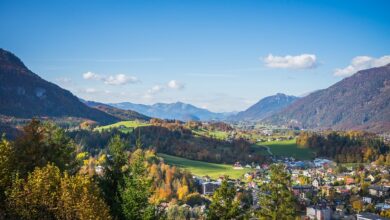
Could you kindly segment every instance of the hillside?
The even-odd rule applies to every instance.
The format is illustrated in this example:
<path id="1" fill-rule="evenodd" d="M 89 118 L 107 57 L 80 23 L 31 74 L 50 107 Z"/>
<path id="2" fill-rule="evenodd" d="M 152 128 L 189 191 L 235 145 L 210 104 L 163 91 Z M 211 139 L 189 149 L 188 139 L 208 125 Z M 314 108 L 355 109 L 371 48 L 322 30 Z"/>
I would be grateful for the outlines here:
<path id="1" fill-rule="evenodd" d="M 225 118 L 229 113 L 217 113 L 211 112 L 206 109 L 199 108 L 190 104 L 180 102 L 172 103 L 158 103 L 151 105 L 136 104 L 128 102 L 123 102 L 121 103 L 114 103 L 108 104 L 114 107 L 126 110 L 132 110 L 140 113 L 150 117 L 165 119 L 175 119 L 184 121 L 195 120 L 207 121 L 210 120 L 219 120 Z"/>
<path id="2" fill-rule="evenodd" d="M 342 130 L 347 129 L 365 129 L 374 132 L 383 132 L 390 128 L 390 64 L 384 66 L 360 71 L 353 75 L 340 81 L 326 89 L 314 92 L 307 96 L 298 100 L 282 111 L 265 119 L 264 122 L 282 125 L 298 126 L 302 128 L 319 129 L 325 129 L 329 128 Z"/>
<path id="3" fill-rule="evenodd" d="M 6 50 L 0 49 L 0 114 L 22 118 L 29 118 L 37 116 L 59 117 L 68 116 L 90 119 L 104 124 L 116 122 L 118 119 L 111 115 L 105 113 L 96 109 L 91 108 L 79 101 L 79 99 L 70 92 L 60 87 L 41 78 L 27 68 L 19 58 Z"/>
<path id="4" fill-rule="evenodd" d="M 272 96 L 265 97 L 258 102 L 247 109 L 247 110 L 240 112 L 235 116 L 231 117 L 232 120 L 260 120 L 265 118 L 279 111 L 285 107 L 289 105 L 298 99 L 299 98 L 294 96 L 290 96 L 280 93 L 277 94 Z"/>
<path id="5" fill-rule="evenodd" d="M 151 118 L 147 116 L 141 114 L 135 111 L 129 110 L 125 110 L 117 108 L 114 107 L 109 105 L 97 102 L 89 101 L 81 101 L 90 107 L 95 108 L 101 111 L 120 119 L 120 120 L 125 121 L 134 120 L 149 121 Z"/>

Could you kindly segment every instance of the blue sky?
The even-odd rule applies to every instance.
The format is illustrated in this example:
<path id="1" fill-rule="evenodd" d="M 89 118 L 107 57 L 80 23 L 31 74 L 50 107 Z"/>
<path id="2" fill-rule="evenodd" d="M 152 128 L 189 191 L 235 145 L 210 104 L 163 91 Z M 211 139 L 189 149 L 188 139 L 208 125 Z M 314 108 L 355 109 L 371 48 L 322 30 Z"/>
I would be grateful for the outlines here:
<path id="1" fill-rule="evenodd" d="M 31 70 L 45 79 L 58 84 L 82 98 L 104 102 L 115 102 L 128 101 L 138 103 L 173 102 L 182 101 L 215 111 L 233 111 L 242 110 L 264 97 L 280 92 L 292 95 L 300 95 L 327 87 L 360 69 L 382 65 L 390 61 L 390 1 L 213 1 L 209 0 L 147 1 L 64 1 L 34 1 L 0 0 L 0 47 L 8 50 L 20 57 Z"/>

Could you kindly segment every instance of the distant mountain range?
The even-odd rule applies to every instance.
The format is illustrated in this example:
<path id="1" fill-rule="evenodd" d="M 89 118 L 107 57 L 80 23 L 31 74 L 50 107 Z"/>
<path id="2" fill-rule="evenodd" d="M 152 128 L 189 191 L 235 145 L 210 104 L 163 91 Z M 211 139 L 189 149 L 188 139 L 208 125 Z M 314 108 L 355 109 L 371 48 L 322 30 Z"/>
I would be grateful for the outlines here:
<path id="1" fill-rule="evenodd" d="M 237 115 L 230 117 L 231 120 L 238 121 L 258 121 L 263 119 L 281 110 L 287 106 L 288 106 L 298 99 L 300 99 L 298 97 L 286 95 L 281 93 L 278 93 L 278 94 L 271 96 L 266 97 L 262 99 L 258 102 L 250 107 L 246 110 L 238 113 Z"/>
<path id="2" fill-rule="evenodd" d="M 279 112 L 263 120 L 265 122 L 273 124 L 295 126 L 302 128 L 313 129 L 362 129 L 377 132 L 382 132 L 390 129 L 390 64 L 380 67 L 362 70 L 351 76 L 342 80 L 326 89 L 314 92 L 305 97 L 298 100 Z"/>
<path id="3" fill-rule="evenodd" d="M 122 120 L 113 114 L 107 113 L 96 108 L 91 108 L 86 105 L 70 92 L 56 85 L 41 78 L 26 67 L 20 59 L 13 54 L 0 48 L 0 115 L 11 116 L 18 118 L 47 117 L 73 117 L 89 119 L 104 124 L 113 123 Z"/>
<path id="4" fill-rule="evenodd" d="M 114 107 L 107 104 L 91 101 L 87 101 L 80 99 L 81 101 L 90 107 L 95 108 L 122 120 L 138 120 L 147 121 L 151 119 L 150 117 L 146 116 L 135 111 L 129 110 L 125 110 Z"/>
<path id="5" fill-rule="evenodd" d="M 212 120 L 221 120 L 235 113 L 215 113 L 203 108 L 199 108 L 193 105 L 180 102 L 172 103 L 157 103 L 152 105 L 136 104 L 128 102 L 123 102 L 121 103 L 113 103 L 107 104 L 114 107 L 126 110 L 132 110 L 140 113 L 150 117 L 165 119 L 175 119 L 184 121 L 195 120 L 207 121 Z"/>

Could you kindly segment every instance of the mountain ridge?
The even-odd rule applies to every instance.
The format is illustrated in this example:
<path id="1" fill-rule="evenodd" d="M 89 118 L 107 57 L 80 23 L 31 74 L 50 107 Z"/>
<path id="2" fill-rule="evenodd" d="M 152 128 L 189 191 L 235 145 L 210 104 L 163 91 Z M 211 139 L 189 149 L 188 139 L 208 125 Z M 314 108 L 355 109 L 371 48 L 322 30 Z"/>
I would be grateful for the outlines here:
<path id="1" fill-rule="evenodd" d="M 42 117 L 55 117 L 70 116 L 90 119 L 104 124 L 113 123 L 119 120 L 119 119 L 96 109 L 88 107 L 69 91 L 62 88 L 55 84 L 45 80 L 27 68 L 21 60 L 17 56 L 10 52 L 0 48 L 0 114 L 22 118 Z"/>
<path id="2" fill-rule="evenodd" d="M 217 113 L 209 111 L 209 110 L 197 107 L 191 104 L 181 102 L 167 103 L 157 103 L 150 105 L 141 104 L 137 104 L 129 102 L 123 102 L 119 103 L 107 103 L 114 107 L 126 110 L 132 110 L 138 112 L 147 116 L 165 119 L 175 119 L 184 121 L 195 120 L 207 121 L 212 120 L 222 120 L 226 118 L 230 113 Z"/>
<path id="3" fill-rule="evenodd" d="M 277 93 L 277 94 L 263 98 L 256 103 L 245 110 L 232 117 L 231 116 L 231 120 L 237 121 L 238 120 L 248 121 L 249 120 L 259 121 L 281 110 L 285 107 L 286 107 L 295 101 L 299 99 L 299 97 L 288 95 L 281 93 Z"/>
<path id="4" fill-rule="evenodd" d="M 298 100 L 282 111 L 264 119 L 263 122 L 279 125 L 295 126 L 306 129 L 333 129 L 337 130 L 356 129 L 363 129 L 375 132 L 381 132 L 390 128 L 390 64 L 383 66 L 359 71 L 353 75 L 342 80 L 325 89 L 314 92 Z"/>

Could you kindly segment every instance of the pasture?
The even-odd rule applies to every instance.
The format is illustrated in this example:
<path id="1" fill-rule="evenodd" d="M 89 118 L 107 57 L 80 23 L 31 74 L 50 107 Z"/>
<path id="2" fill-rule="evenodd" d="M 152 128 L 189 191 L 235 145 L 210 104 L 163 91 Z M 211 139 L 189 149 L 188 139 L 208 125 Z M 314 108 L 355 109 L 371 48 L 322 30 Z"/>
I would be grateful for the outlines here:
<path id="1" fill-rule="evenodd" d="M 126 133 L 131 132 L 135 129 L 135 128 L 144 126 L 148 126 L 151 124 L 133 120 L 135 121 L 123 121 L 115 123 L 110 125 L 102 126 L 95 128 L 94 131 L 98 131 L 107 130 L 114 128 L 117 128 L 121 131 Z"/>
<path id="2" fill-rule="evenodd" d="M 179 157 L 159 153 L 158 156 L 163 158 L 166 164 L 172 165 L 186 170 L 197 176 L 204 176 L 208 175 L 210 177 L 214 179 L 227 174 L 230 178 L 242 178 L 245 173 L 252 170 L 251 169 L 245 168 L 241 170 L 234 170 L 232 165 L 221 164 L 211 163 L 200 161 L 191 160 Z"/>
<path id="3" fill-rule="evenodd" d="M 302 148 L 298 146 L 297 145 L 295 139 L 291 139 L 293 140 L 274 141 L 264 142 L 260 142 L 255 145 L 260 146 L 268 147 L 272 155 L 278 156 L 289 157 L 293 157 L 300 160 L 308 160 L 313 158 L 314 156 L 314 152 L 312 149 L 306 148 Z M 266 152 L 268 151 L 263 151 Z"/>

